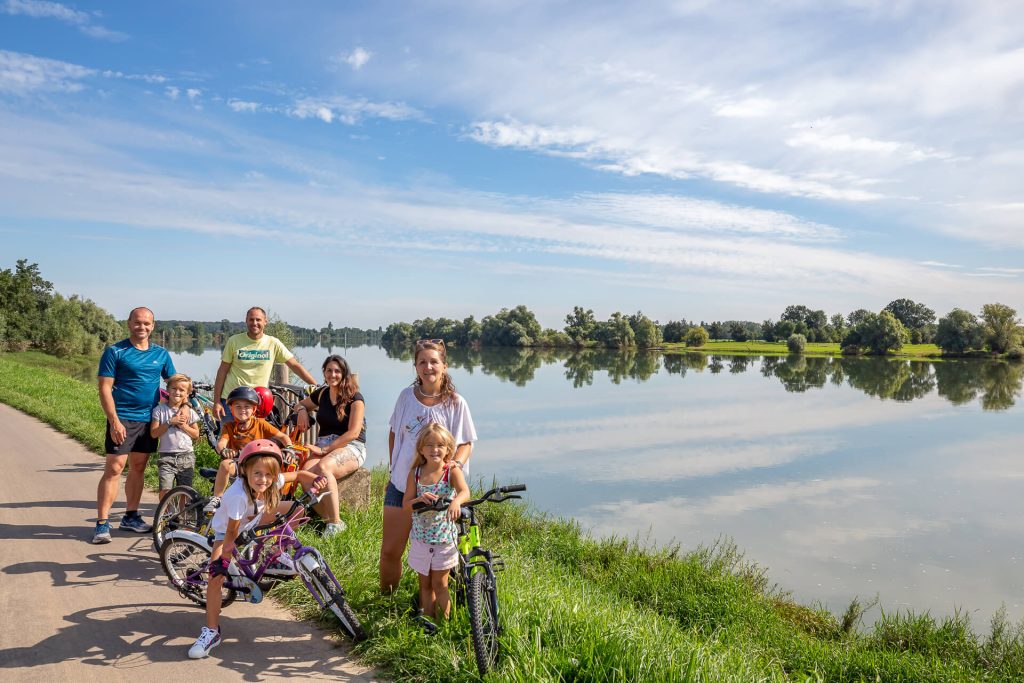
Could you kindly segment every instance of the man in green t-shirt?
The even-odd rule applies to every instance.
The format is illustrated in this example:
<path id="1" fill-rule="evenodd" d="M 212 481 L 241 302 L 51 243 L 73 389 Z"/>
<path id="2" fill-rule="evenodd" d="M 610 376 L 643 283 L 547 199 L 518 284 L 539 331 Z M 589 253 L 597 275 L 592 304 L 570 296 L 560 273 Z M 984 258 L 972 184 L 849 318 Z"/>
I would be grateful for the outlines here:
<path id="1" fill-rule="evenodd" d="M 283 363 L 309 384 L 316 384 L 316 380 L 301 364 L 280 340 L 263 332 L 267 322 L 266 312 L 261 307 L 253 307 L 248 310 L 246 317 L 247 332 L 234 335 L 227 340 L 216 376 L 213 394 L 217 419 L 223 420 L 228 414 L 220 398 L 238 386 L 268 386 L 275 363 Z"/>

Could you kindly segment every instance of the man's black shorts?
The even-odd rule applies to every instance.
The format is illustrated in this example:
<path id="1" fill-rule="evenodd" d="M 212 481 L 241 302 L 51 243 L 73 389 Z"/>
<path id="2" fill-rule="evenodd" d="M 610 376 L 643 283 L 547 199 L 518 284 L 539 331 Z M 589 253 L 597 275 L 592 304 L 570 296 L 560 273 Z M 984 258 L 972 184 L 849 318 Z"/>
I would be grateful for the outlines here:
<path id="1" fill-rule="evenodd" d="M 142 453 L 152 453 L 156 451 L 158 446 L 158 439 L 151 437 L 149 422 L 122 421 L 122 424 L 126 431 L 126 439 L 119 445 L 113 443 L 110 433 L 110 425 L 108 421 L 105 439 L 105 451 L 107 455 L 125 455 L 133 452 Z"/>

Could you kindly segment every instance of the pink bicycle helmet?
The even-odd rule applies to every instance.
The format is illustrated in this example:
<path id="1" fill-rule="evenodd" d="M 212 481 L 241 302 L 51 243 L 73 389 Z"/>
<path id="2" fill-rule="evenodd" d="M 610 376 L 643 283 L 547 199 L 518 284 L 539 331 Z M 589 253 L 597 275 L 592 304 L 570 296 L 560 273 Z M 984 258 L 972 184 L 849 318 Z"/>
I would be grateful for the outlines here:
<path id="1" fill-rule="evenodd" d="M 257 439 L 244 446 L 238 458 L 238 466 L 243 467 L 248 458 L 258 455 L 267 455 L 275 457 L 278 461 L 280 466 L 284 467 L 284 459 L 281 449 L 277 443 L 268 439 Z"/>
<path id="2" fill-rule="evenodd" d="M 274 408 L 274 396 L 268 387 L 257 386 L 253 388 L 259 398 L 255 413 L 255 417 L 262 419 L 267 417 Z"/>

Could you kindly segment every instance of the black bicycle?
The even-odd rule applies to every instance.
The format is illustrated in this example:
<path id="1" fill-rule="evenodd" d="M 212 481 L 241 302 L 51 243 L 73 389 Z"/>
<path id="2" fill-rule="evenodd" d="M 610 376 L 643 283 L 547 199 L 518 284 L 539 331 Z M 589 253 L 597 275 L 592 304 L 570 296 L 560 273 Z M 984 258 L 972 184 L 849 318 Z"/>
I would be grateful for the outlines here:
<path id="1" fill-rule="evenodd" d="M 458 533 L 456 544 L 460 558 L 459 566 L 452 570 L 449 586 L 452 596 L 453 611 L 464 601 L 468 607 L 471 635 L 478 669 L 481 677 L 495 667 L 500 656 L 500 644 L 501 626 L 496 572 L 505 567 L 499 556 L 482 547 L 480 526 L 477 519 L 475 507 L 486 502 L 498 503 L 512 499 L 522 499 L 517 495 L 507 495 L 527 490 L 525 484 L 514 484 L 491 489 L 480 498 L 463 503 L 460 519 L 456 521 Z M 451 498 L 439 498 L 432 504 L 421 502 L 413 503 L 413 512 L 446 511 L 451 503 Z"/>

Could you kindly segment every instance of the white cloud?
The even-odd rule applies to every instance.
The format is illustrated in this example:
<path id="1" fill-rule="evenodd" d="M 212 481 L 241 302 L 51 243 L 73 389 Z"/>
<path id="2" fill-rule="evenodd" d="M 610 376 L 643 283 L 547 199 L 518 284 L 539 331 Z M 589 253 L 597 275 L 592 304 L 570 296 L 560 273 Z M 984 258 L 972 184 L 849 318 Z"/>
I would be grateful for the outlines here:
<path id="1" fill-rule="evenodd" d="M 160 74 L 127 74 L 120 71 L 106 69 L 101 74 L 106 78 L 122 79 L 132 81 L 141 81 L 156 84 L 162 84 L 167 82 L 168 78 Z"/>
<path id="2" fill-rule="evenodd" d="M 227 103 L 232 110 L 236 112 L 255 112 L 263 108 L 259 103 L 255 102 L 238 100 L 236 99 L 230 99 Z"/>
<path id="3" fill-rule="evenodd" d="M 370 61 L 373 54 L 362 47 L 357 47 L 349 53 L 342 55 L 342 61 L 350 66 L 353 70 L 358 71 Z"/>
<path id="4" fill-rule="evenodd" d="M 22 53 L 0 50 L 0 92 L 7 92 L 22 95 L 37 91 L 66 92 L 75 92 L 83 89 L 82 80 L 96 75 L 96 70 L 66 62 L 38 57 Z"/>
<path id="5" fill-rule="evenodd" d="M 354 99 L 341 96 L 318 98 L 307 97 L 298 99 L 287 110 L 289 115 L 301 119 L 316 118 L 330 124 L 336 119 L 347 125 L 354 125 L 367 118 L 379 118 L 396 121 L 416 119 L 423 120 L 425 116 L 416 109 L 403 103 L 372 102 L 363 98 Z"/>
<path id="6" fill-rule="evenodd" d="M 74 9 L 63 4 L 46 0 L 7 0 L 1 10 L 10 15 L 22 15 L 37 18 L 54 19 L 77 27 L 83 34 L 96 38 L 114 41 L 121 41 L 129 38 L 126 34 L 110 30 L 93 22 L 94 17 L 88 13 Z"/>
<path id="7" fill-rule="evenodd" d="M 173 86 L 167 86 L 165 89 L 165 93 L 167 97 L 173 100 L 178 99 L 181 91 L 179 87 Z"/>
<path id="8" fill-rule="evenodd" d="M 191 102 L 195 102 L 201 96 L 202 92 L 200 89 L 192 88 L 188 88 L 186 91 L 186 95 Z"/>
<path id="9" fill-rule="evenodd" d="M 685 149 L 670 145 L 645 148 L 629 137 L 608 137 L 585 127 L 559 128 L 508 120 L 504 121 L 477 121 L 470 126 L 466 136 L 478 142 L 498 147 L 513 147 L 552 155 L 581 159 L 597 168 L 630 176 L 654 174 L 683 179 L 700 176 L 762 192 L 850 201 L 867 201 L 883 198 L 880 193 L 825 182 L 805 174 L 802 178 L 734 161 L 709 161 Z"/>

